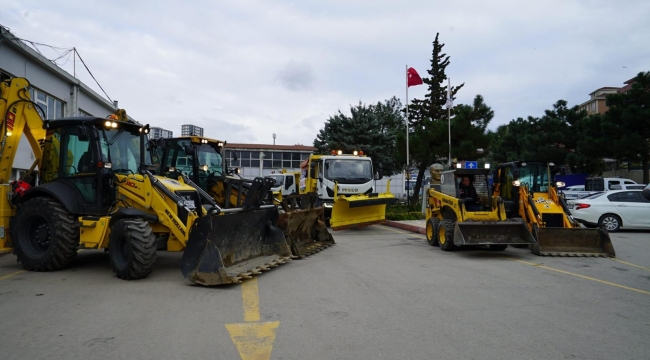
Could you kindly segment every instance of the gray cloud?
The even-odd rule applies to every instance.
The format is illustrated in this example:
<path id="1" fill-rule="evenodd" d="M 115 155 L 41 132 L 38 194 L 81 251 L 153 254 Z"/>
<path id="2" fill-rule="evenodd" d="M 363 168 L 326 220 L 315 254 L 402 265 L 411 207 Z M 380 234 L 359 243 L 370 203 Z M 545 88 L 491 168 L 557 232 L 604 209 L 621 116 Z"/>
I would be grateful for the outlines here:
<path id="1" fill-rule="evenodd" d="M 360 99 L 369 104 L 397 95 L 405 103 L 405 65 L 414 66 L 423 77 L 430 65 L 431 45 L 437 31 L 452 62 L 447 71 L 453 84 L 465 83 L 455 103 L 470 103 L 476 94 L 481 94 L 496 113 L 491 128 L 520 116 L 539 115 L 560 98 L 574 105 L 586 101 L 590 92 L 601 86 L 619 86 L 640 71 L 649 71 L 650 53 L 646 37 L 650 30 L 650 1 L 630 0 L 623 6 L 611 1 L 555 0 L 534 3 L 515 0 L 492 2 L 469 0 L 458 3 L 443 1 L 343 1 L 292 1 L 194 2 L 184 3 L 122 0 L 86 2 L 78 0 L 60 1 L 4 0 L 0 21 L 19 37 L 57 46 L 75 46 L 109 95 L 120 102 L 133 118 L 180 133 L 180 123 L 193 122 L 206 128 L 206 135 L 234 142 L 272 142 L 272 133 L 277 133 L 277 144 L 311 143 L 326 119 L 341 109 L 344 113 Z M 77 75 L 97 92 L 101 92 L 87 73 L 77 66 Z M 410 87 L 409 99 L 424 97 L 426 86 Z M 104 14 L 120 11 L 120 27 Z M 72 60 L 61 67 L 72 73 Z"/>
<path id="2" fill-rule="evenodd" d="M 277 80 L 287 89 L 293 91 L 311 90 L 314 80 L 313 70 L 310 64 L 306 63 L 291 61 L 278 71 Z"/>

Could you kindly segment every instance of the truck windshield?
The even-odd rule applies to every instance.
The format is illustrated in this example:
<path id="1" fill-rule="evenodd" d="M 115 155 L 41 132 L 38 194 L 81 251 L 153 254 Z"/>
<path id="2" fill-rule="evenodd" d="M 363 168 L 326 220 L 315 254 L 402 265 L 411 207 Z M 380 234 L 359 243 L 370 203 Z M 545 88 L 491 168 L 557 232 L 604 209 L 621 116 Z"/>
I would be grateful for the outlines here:
<path id="1" fill-rule="evenodd" d="M 524 185 L 528 186 L 531 192 L 544 192 L 548 191 L 549 181 L 548 176 L 547 167 L 545 163 L 526 163 L 526 166 L 519 166 L 519 180 L 522 186 Z"/>
<path id="2" fill-rule="evenodd" d="M 103 130 L 103 135 L 101 141 L 102 161 L 112 163 L 112 172 L 126 172 L 137 173 L 140 165 L 141 143 L 140 135 L 137 129 L 128 129 L 126 127 L 119 129 Z"/>
<path id="3" fill-rule="evenodd" d="M 273 187 L 275 187 L 282 186 L 284 183 L 284 175 L 270 175 L 268 176 L 274 180 L 274 184 Z"/>
<path id="4" fill-rule="evenodd" d="M 365 183 L 373 179 L 372 172 L 372 166 L 371 161 L 367 160 L 347 159 L 333 159 L 325 161 L 325 170 L 324 175 L 326 179 L 341 183 L 356 184 Z"/>

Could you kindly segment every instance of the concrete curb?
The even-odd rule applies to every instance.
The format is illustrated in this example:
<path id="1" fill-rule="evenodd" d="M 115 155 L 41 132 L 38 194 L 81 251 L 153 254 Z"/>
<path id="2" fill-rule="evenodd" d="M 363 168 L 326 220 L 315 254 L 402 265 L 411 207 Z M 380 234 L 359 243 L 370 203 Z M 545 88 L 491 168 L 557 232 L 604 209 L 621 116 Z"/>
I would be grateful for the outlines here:
<path id="1" fill-rule="evenodd" d="M 383 225 L 384 225 L 405 230 L 416 233 L 424 235 L 426 235 L 426 228 L 421 227 L 419 226 L 402 223 L 397 221 L 385 220 L 384 219 Z"/>

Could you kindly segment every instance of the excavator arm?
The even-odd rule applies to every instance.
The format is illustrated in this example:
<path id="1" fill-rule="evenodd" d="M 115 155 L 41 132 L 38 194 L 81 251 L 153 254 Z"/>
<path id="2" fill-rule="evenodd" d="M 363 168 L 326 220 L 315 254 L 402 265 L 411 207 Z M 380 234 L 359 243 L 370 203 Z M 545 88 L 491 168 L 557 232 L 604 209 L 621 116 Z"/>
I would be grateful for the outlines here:
<path id="1" fill-rule="evenodd" d="M 26 137 L 31 147 L 35 160 L 28 175 L 41 165 L 46 130 L 43 125 L 44 121 L 35 104 L 30 97 L 29 89 L 30 84 L 25 78 L 14 78 L 0 83 L 0 165 L 0 253 L 11 251 L 11 241 L 7 230 L 11 217 L 15 214 L 15 210 L 10 201 L 9 194 L 13 191 L 10 183 L 14 160 L 22 135 Z"/>

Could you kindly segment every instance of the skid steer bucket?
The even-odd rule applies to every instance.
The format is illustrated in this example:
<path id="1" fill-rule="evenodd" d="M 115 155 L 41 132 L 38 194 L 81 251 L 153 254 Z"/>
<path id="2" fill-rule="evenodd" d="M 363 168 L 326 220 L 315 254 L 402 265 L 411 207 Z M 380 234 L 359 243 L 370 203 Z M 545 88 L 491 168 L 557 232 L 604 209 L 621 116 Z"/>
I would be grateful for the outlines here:
<path id="1" fill-rule="evenodd" d="M 291 248 L 293 255 L 298 257 L 303 258 L 335 244 L 334 239 L 327 229 L 324 222 L 324 211 L 322 207 L 316 207 L 317 193 L 302 195 L 289 195 L 284 197 L 281 203 L 282 211 L 276 224 L 283 232 L 287 241 Z"/>
<path id="2" fill-rule="evenodd" d="M 596 229 L 578 228 L 542 228 L 537 231 L 537 243 L 532 248 L 532 252 L 537 255 L 546 256 L 609 257 L 615 257 L 615 252 L 608 233 L 600 228 Z"/>
<path id="3" fill-rule="evenodd" d="M 395 203 L 397 199 L 391 193 L 375 193 L 367 195 L 339 196 L 335 198 L 330 219 L 330 225 L 333 230 L 339 230 L 347 228 L 362 227 L 382 223 L 385 219 L 386 205 Z"/>
<path id="4" fill-rule="evenodd" d="M 535 239 L 524 222 L 520 219 L 513 219 L 502 221 L 468 221 L 456 223 L 453 240 L 455 245 L 527 245 L 536 243 Z"/>
<path id="5" fill-rule="evenodd" d="M 197 219 L 191 229 L 189 237 L 181 262 L 181 270 L 184 276 L 194 283 L 209 286 L 241 282 L 242 279 L 248 278 L 285 262 L 291 259 L 291 251 L 281 230 L 273 225 L 279 215 L 276 206 L 253 211 L 228 213 L 212 216 L 206 215 Z"/>

